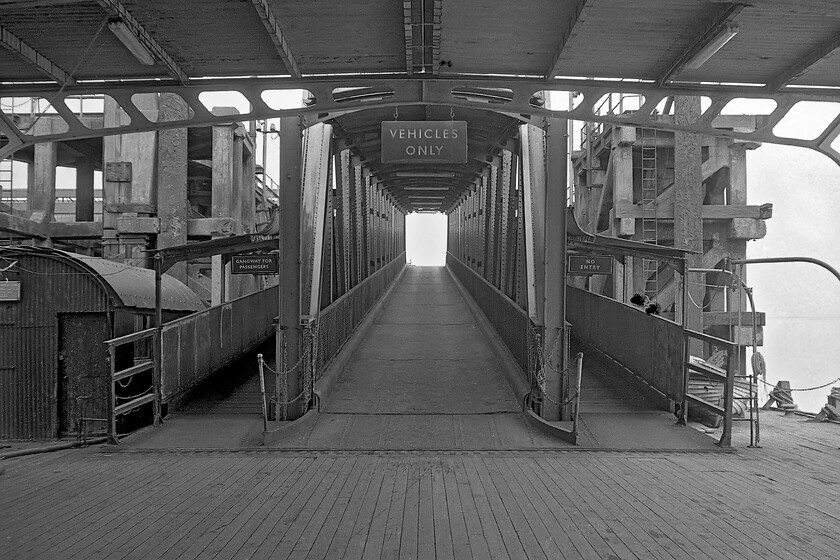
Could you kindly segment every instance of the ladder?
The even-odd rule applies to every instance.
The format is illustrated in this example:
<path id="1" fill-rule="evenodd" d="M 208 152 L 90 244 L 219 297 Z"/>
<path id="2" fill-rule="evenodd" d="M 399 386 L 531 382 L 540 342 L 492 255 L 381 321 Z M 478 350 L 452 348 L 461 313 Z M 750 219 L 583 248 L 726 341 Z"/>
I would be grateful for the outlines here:
<path id="1" fill-rule="evenodd" d="M 657 164 L 657 129 L 640 128 L 641 150 L 641 198 L 640 202 L 642 206 L 642 242 L 658 244 L 658 227 L 657 204 L 658 189 Z M 655 298 L 659 290 L 659 262 L 653 259 L 642 259 L 645 282 L 644 293 L 651 299 Z"/>
<path id="2" fill-rule="evenodd" d="M 5 208 L 2 210 L 10 212 L 14 209 L 14 194 L 13 189 L 14 185 L 13 176 L 14 178 L 13 161 L 9 159 L 0 160 L 0 205 L 6 204 L 7 199 L 8 209 Z M 8 197 L 5 196 L 8 192 Z"/>

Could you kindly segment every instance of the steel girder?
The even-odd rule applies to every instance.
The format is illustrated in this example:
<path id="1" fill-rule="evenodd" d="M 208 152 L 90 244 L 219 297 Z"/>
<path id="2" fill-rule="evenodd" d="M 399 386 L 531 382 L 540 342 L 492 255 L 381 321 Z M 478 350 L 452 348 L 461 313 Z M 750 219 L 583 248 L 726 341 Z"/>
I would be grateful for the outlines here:
<path id="1" fill-rule="evenodd" d="M 12 114 L 0 112 L 0 130 L 9 140 L 0 150 L 0 158 L 6 157 L 17 149 L 40 142 L 68 140 L 171 128 L 201 126 L 230 122 L 231 115 L 214 114 L 202 104 L 198 96 L 205 92 L 238 92 L 250 103 L 251 111 L 235 116 L 238 121 L 298 115 L 309 125 L 365 109 L 414 105 L 431 105 L 492 110 L 544 128 L 546 117 L 554 117 L 719 136 L 748 141 L 775 143 L 815 149 L 840 164 L 840 153 L 836 149 L 840 132 L 840 115 L 836 118 L 814 139 L 790 138 L 776 135 L 772 130 L 798 102 L 840 103 L 840 91 L 829 89 L 788 88 L 780 92 L 744 86 L 658 86 L 645 82 L 558 79 L 554 80 L 403 79 L 383 77 L 351 80 L 222 79 L 191 82 L 185 85 L 147 81 L 75 85 L 70 87 L 52 85 L 0 86 L 0 97 L 36 97 L 46 99 L 67 124 L 64 132 L 39 135 L 18 127 Z M 97 129 L 88 128 L 69 108 L 67 101 L 81 95 L 108 95 L 116 101 L 130 118 L 130 124 Z M 153 123 L 131 100 L 135 94 L 164 92 L 180 96 L 191 108 L 190 118 Z M 772 100 L 777 107 L 758 122 L 755 130 L 730 130 L 722 127 L 721 113 L 729 102 L 741 98 Z M 675 96 L 704 96 L 711 103 L 695 123 L 679 124 L 659 112 L 663 100 Z M 609 94 L 636 94 L 644 99 L 639 109 L 618 114 L 600 114 L 599 101 Z M 311 95 L 306 107 L 285 109 L 274 106 L 262 97 L 275 91 L 305 89 Z M 545 92 L 574 92 L 583 97 L 571 111 L 546 108 Z"/>

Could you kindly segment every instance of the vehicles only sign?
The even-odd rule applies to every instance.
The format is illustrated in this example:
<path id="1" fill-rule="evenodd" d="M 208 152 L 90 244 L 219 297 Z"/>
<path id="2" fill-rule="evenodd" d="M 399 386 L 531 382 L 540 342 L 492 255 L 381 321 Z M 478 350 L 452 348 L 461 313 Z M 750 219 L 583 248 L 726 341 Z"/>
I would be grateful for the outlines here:
<path id="1" fill-rule="evenodd" d="M 381 126 L 381 143 L 382 147 L 381 158 L 382 163 L 467 163 L 467 121 L 382 121 Z"/>

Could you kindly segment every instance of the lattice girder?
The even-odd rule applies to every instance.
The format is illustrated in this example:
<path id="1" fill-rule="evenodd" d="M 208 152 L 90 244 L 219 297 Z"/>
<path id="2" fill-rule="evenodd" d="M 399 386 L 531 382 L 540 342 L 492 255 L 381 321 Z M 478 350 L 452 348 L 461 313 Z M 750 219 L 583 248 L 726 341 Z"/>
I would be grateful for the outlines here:
<path id="1" fill-rule="evenodd" d="M 840 114 L 814 139 L 782 137 L 774 133 L 774 128 L 799 102 L 824 102 L 840 107 L 840 93 L 833 90 L 802 89 L 771 93 L 761 89 L 731 86 L 659 87 L 649 83 L 582 80 L 533 81 L 436 79 L 431 80 L 371 78 L 363 80 L 297 80 L 275 79 L 209 80 L 186 85 L 140 82 L 63 87 L 44 85 L 0 87 L 0 99 L 36 97 L 47 100 L 54 109 L 50 114 L 60 116 L 67 124 L 64 132 L 33 133 L 16 125 L 16 116 L 4 111 L 0 115 L 0 132 L 9 140 L 0 150 L 0 159 L 19 149 L 40 142 L 69 140 L 182 127 L 207 126 L 231 121 L 231 114 L 215 114 L 198 98 L 204 92 L 236 92 L 249 102 L 251 110 L 234 117 L 238 122 L 297 115 L 308 125 L 366 109 L 412 105 L 431 105 L 490 110 L 539 126 L 550 116 L 579 120 L 727 137 L 744 141 L 774 143 L 814 149 L 840 164 Z M 66 103 L 77 96 L 108 95 L 119 105 L 130 120 L 129 124 L 92 129 L 86 126 Z M 190 118 L 165 122 L 153 122 L 132 101 L 133 95 L 164 92 L 179 95 L 190 107 Z M 729 130 L 723 127 L 721 113 L 729 102 L 741 98 L 774 101 L 777 107 L 756 120 L 755 130 Z M 708 106 L 696 122 L 681 125 L 660 114 L 666 99 L 674 96 L 700 96 L 708 99 Z M 617 114 L 600 114 L 599 101 L 610 94 L 634 94 L 643 99 L 638 109 Z M 281 108 L 265 101 L 275 92 L 303 89 L 309 93 L 306 106 Z M 576 93 L 577 104 L 570 110 L 545 108 L 546 92 Z"/>

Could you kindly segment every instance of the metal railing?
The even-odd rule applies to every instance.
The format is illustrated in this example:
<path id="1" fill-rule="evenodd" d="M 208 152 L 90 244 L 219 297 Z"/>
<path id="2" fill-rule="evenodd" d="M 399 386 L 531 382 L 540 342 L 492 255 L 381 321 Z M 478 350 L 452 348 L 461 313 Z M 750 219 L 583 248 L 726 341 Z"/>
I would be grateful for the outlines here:
<path id="1" fill-rule="evenodd" d="M 160 370 L 162 402 L 167 403 L 178 400 L 189 390 L 218 370 L 224 367 L 270 338 L 274 332 L 273 320 L 277 313 L 278 299 L 278 287 L 274 286 L 168 322 L 162 327 Z"/>
<path id="2" fill-rule="evenodd" d="M 405 254 L 403 253 L 321 311 L 317 323 L 317 328 L 311 331 L 317 338 L 314 353 L 312 378 L 315 382 L 320 378 L 329 362 L 335 357 L 368 312 L 391 285 L 405 266 Z"/>
<path id="3" fill-rule="evenodd" d="M 474 300 L 498 334 L 514 358 L 533 391 L 538 387 L 537 372 L 539 359 L 538 355 L 543 334 L 542 327 L 533 324 L 527 312 L 497 288 L 481 277 L 449 252 L 447 258 L 447 265 Z"/>
<path id="4" fill-rule="evenodd" d="M 109 419 L 108 436 L 112 443 L 118 443 L 117 422 L 117 417 L 127 414 L 147 404 L 152 403 L 154 407 L 154 422 L 158 421 L 160 417 L 160 394 L 159 371 L 157 360 L 159 344 L 158 328 L 152 328 L 105 341 L 110 357 L 111 380 L 110 387 L 111 406 L 109 408 Z M 118 395 L 118 388 L 128 389 L 136 376 L 147 373 L 151 373 L 151 382 L 148 387 L 143 386 L 139 393 L 130 396 Z M 118 349 L 129 344 L 133 345 L 131 354 L 133 365 L 118 371 Z M 148 349 L 151 343 L 152 352 L 142 351 L 138 353 L 139 348 Z M 117 404 L 121 400 L 126 402 Z"/>
<path id="5" fill-rule="evenodd" d="M 731 367 L 731 359 L 737 347 L 735 343 L 700 332 L 685 329 L 683 339 L 684 354 L 683 369 L 685 392 L 683 403 L 680 413 L 680 421 L 684 423 L 688 416 L 688 409 L 690 404 L 694 404 L 722 417 L 723 421 L 723 432 L 718 444 L 723 447 L 731 447 L 731 436 L 733 411 L 735 376 L 735 369 Z M 715 403 L 694 394 L 689 393 L 689 379 L 692 372 L 712 381 L 723 385 L 723 404 Z M 698 360 L 692 353 L 693 349 L 701 345 L 697 343 L 701 343 L 709 349 L 704 353 L 711 354 L 716 349 L 723 350 L 725 354 L 724 361 L 725 367 L 717 367 L 709 365 L 705 360 Z"/>

